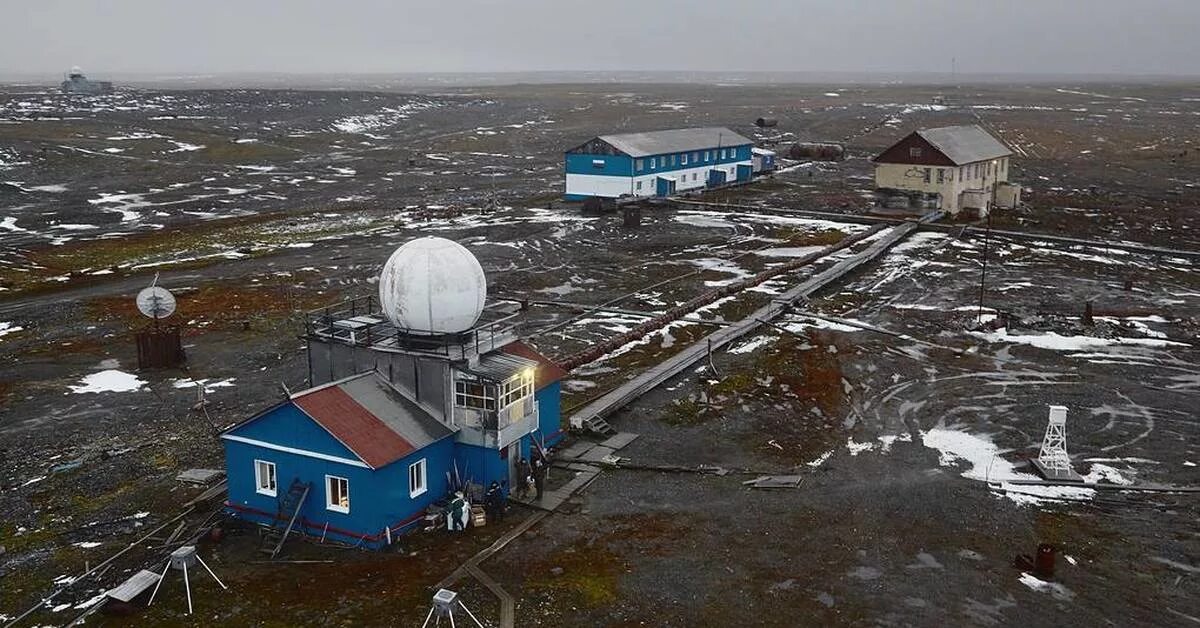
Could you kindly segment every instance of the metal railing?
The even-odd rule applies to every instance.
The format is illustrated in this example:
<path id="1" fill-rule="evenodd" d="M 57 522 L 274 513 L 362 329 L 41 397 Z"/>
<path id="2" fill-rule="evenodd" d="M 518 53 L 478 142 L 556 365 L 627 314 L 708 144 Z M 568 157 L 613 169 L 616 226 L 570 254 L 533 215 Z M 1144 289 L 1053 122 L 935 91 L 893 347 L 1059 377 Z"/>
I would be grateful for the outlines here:
<path id="1" fill-rule="evenodd" d="M 449 359 L 465 359 L 472 355 L 478 355 L 498 349 L 515 337 L 512 321 L 518 314 L 489 311 L 492 306 L 486 307 L 479 323 L 468 331 L 450 334 L 432 334 L 398 327 L 392 324 L 383 313 L 377 298 L 372 295 L 348 299 L 333 305 L 305 313 L 305 339 L 437 356 Z"/>

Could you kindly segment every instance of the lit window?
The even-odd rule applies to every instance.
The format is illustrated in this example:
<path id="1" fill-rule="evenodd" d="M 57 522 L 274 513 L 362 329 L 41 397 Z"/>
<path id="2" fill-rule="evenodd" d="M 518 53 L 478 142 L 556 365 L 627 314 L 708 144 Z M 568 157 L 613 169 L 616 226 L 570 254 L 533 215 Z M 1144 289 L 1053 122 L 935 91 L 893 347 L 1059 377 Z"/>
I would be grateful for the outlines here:
<path id="1" fill-rule="evenodd" d="M 501 388 L 502 392 L 500 408 L 505 408 L 512 404 L 517 402 L 532 394 L 533 382 L 533 369 L 510 378 L 504 382 Z"/>
<path id="2" fill-rule="evenodd" d="M 426 459 L 422 459 L 409 466 L 409 480 L 410 498 L 414 498 L 426 492 L 427 491 L 426 478 Z"/>
<path id="3" fill-rule="evenodd" d="M 348 492 L 348 480 L 341 477 L 326 475 L 326 508 L 329 510 L 342 513 L 349 513 L 350 509 L 350 502 Z"/>
<path id="4" fill-rule="evenodd" d="M 273 497 L 277 496 L 276 464 L 269 462 L 255 459 L 254 463 L 255 467 L 256 489 L 257 493 Z"/>

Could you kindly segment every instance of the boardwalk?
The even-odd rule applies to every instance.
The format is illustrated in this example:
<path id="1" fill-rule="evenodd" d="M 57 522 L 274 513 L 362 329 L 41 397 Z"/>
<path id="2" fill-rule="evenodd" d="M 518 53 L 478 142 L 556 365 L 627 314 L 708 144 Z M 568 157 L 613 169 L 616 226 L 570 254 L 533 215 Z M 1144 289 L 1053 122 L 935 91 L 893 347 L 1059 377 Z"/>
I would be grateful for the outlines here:
<path id="1" fill-rule="evenodd" d="M 920 221 L 899 224 L 886 231 L 865 249 L 850 256 L 779 296 L 770 303 L 742 319 L 708 335 L 669 358 L 649 369 L 585 406 L 570 418 L 570 426 L 581 427 L 588 419 L 597 418 L 602 419 L 659 385 L 703 358 L 709 353 L 749 333 L 765 322 L 778 317 L 793 305 L 841 278 L 856 268 L 874 259 L 925 223 L 940 217 L 940 212 L 924 216 Z"/>

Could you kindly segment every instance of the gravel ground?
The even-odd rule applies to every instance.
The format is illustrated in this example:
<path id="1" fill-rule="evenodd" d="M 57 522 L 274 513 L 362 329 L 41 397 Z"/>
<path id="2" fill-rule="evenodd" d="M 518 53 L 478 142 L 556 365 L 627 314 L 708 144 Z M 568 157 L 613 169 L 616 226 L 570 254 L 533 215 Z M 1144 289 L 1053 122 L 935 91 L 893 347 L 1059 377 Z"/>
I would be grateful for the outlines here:
<path id="1" fill-rule="evenodd" d="M 222 465 L 214 429 L 244 418 L 305 383 L 297 312 L 375 288 L 371 279 L 394 246 L 416 235 L 441 235 L 465 243 L 484 263 L 492 294 L 595 304 L 634 292 L 620 307 L 656 311 L 864 227 L 747 211 L 648 209 L 638 230 L 557 202 L 562 149 L 611 130 L 721 124 L 752 135 L 748 122 L 762 114 L 780 118 L 779 139 L 848 141 L 850 160 L 831 164 L 785 162 L 786 171 L 767 181 L 707 199 L 768 207 L 863 212 L 870 185 L 868 156 L 913 127 L 981 121 L 1019 149 L 1013 176 L 1031 188 L 1029 208 L 995 216 L 997 226 L 1196 249 L 1196 86 L 1056 86 L 963 88 L 944 111 L 926 104 L 939 90 L 915 86 L 540 86 L 447 89 L 438 93 L 260 91 L 128 91 L 100 99 L 73 100 L 25 87 L 0 94 L 0 453 L 0 615 L 12 617 L 55 586 L 53 580 L 94 564 L 177 512 L 195 492 L 174 482 L 178 470 Z M 1007 484 L 1036 451 L 1049 403 L 1069 406 L 1069 440 L 1078 471 L 1095 480 L 1200 485 L 1195 417 L 1200 284 L 1189 260 L 997 238 L 990 242 L 984 313 L 1008 317 L 1006 330 L 974 330 L 983 242 L 952 233 L 922 232 L 807 305 L 807 309 L 908 335 L 903 338 L 793 314 L 714 358 L 715 371 L 686 372 L 612 418 L 616 427 L 642 436 L 621 453 L 635 463 L 700 465 L 805 476 L 795 491 L 751 491 L 745 477 L 607 470 L 584 493 L 483 565 L 516 599 L 519 625 L 1094 625 L 1180 625 L 1198 617 L 1196 501 L 1190 496 L 1044 490 Z M 204 591 L 212 625 L 336 623 L 394 625 L 420 622 L 429 587 L 501 530 L 455 539 L 418 534 L 400 554 L 373 555 L 300 543 L 292 556 L 337 562 L 328 567 L 258 566 L 254 531 L 235 528 L 212 552 L 231 592 Z M 178 295 L 189 360 L 185 371 L 137 373 L 130 331 L 141 324 L 130 300 L 155 274 Z M 564 406 L 577 405 L 703 334 L 708 326 L 681 323 L 570 374 Z M 562 356 L 619 333 L 642 319 L 631 315 L 592 314 L 554 333 L 537 332 L 574 314 L 569 308 L 542 306 L 526 311 L 521 326 L 545 352 Z M 824 266 L 819 264 L 703 310 L 707 320 L 732 320 Z M 1055 582 L 1035 581 L 1011 565 L 1043 541 L 1062 546 Z M 80 605 L 150 556 L 141 554 L 62 598 Z M 72 392 L 107 370 L 137 375 L 134 392 Z M 494 598 L 471 581 L 461 585 L 474 609 L 495 620 Z M 37 613 L 39 624 L 65 624 L 82 609 Z M 194 412 L 195 379 L 206 382 L 208 414 Z M 168 602 L 147 620 L 183 624 Z M 1093 327 L 1079 320 L 1089 300 L 1098 319 Z M 653 291 L 642 288 L 677 274 L 687 276 Z"/>

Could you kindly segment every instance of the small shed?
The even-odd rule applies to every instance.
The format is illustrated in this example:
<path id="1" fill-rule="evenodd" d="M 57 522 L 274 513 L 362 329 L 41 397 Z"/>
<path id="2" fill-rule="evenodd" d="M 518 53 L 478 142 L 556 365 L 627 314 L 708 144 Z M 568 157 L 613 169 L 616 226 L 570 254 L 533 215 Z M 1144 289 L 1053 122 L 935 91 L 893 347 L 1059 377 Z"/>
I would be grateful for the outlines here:
<path id="1" fill-rule="evenodd" d="M 776 166 L 776 153 L 773 151 L 756 147 L 752 149 L 753 173 L 761 173 L 770 172 L 774 170 Z"/>

